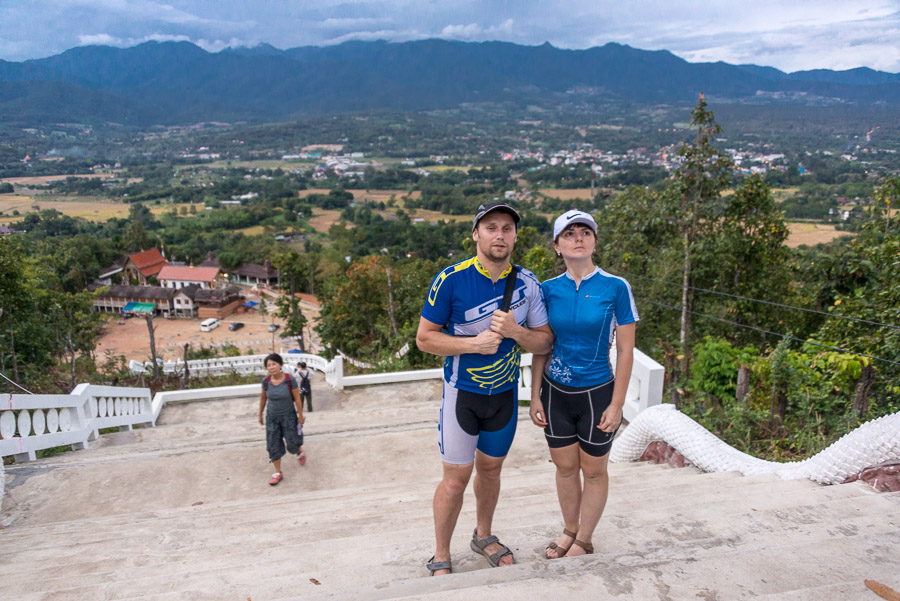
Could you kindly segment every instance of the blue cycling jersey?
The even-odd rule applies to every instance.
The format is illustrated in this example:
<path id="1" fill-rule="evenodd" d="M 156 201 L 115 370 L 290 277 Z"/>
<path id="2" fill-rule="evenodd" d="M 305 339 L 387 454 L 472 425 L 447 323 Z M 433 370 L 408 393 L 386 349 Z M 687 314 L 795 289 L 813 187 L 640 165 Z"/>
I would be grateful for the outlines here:
<path id="1" fill-rule="evenodd" d="M 429 322 L 442 326 L 447 334 L 457 336 L 474 336 L 489 328 L 493 312 L 500 308 L 511 267 L 504 271 L 495 283 L 476 256 L 444 269 L 435 277 L 421 314 Z M 520 350 L 513 339 L 505 338 L 493 355 L 467 354 L 446 357 L 444 364 L 444 380 L 453 387 L 481 394 L 494 394 L 508 390 L 516 384 L 519 376 Z M 510 306 L 518 324 L 533 328 L 549 323 L 538 280 L 530 271 L 519 268 Z"/>
<path id="2" fill-rule="evenodd" d="M 546 281 L 541 285 L 547 305 L 550 323 L 555 338 L 552 355 L 545 369 L 548 376 L 556 382 L 574 387 L 593 386 L 605 383 L 613 378 L 609 357 L 609 351 L 616 325 L 623 325 L 635 322 L 639 319 L 631 288 L 626 280 L 596 268 L 594 272 L 583 278 L 578 286 L 568 272 Z"/>

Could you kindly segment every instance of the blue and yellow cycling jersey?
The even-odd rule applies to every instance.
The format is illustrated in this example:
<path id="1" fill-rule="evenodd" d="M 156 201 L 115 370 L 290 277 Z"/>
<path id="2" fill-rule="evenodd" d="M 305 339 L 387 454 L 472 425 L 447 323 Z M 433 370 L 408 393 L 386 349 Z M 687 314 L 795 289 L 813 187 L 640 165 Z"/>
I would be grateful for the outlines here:
<path id="1" fill-rule="evenodd" d="M 445 333 L 456 336 L 474 336 L 490 328 L 492 313 L 500 308 L 511 267 L 504 271 L 495 284 L 477 257 L 473 257 L 445 269 L 436 276 L 431 286 L 421 316 L 430 322 L 442 326 Z M 492 394 L 504 391 L 516 385 L 519 375 L 520 351 L 514 339 L 505 338 L 495 354 L 487 355 L 470 353 L 446 357 L 444 364 L 444 378 L 448 384 L 459 389 L 482 394 Z M 510 306 L 518 324 L 533 328 L 549 323 L 538 279 L 530 271 L 519 268 Z"/>
<path id="2" fill-rule="evenodd" d="M 568 272 L 546 281 L 541 285 L 547 305 L 551 328 L 554 333 L 554 349 L 544 371 L 550 378 L 559 383 L 574 387 L 601 385 L 613 378 L 609 357 L 609 351 L 616 325 L 624 325 L 638 321 L 639 317 L 630 286 L 624 278 L 614 276 L 596 267 L 594 272 L 583 278 L 578 286 Z"/>

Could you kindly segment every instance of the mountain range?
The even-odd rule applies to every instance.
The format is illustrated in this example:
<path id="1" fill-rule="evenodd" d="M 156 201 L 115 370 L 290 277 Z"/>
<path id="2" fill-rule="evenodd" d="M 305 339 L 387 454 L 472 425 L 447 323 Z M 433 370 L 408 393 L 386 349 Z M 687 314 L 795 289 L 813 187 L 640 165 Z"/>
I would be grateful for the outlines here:
<path id="1" fill-rule="evenodd" d="M 615 43 L 583 50 L 564 50 L 549 45 L 525 46 L 502 42 L 468 43 L 432 39 L 412 42 L 347 42 L 336 46 L 278 49 L 265 44 L 252 48 L 230 48 L 213 54 L 187 42 L 149 42 L 129 48 L 98 46 L 77 47 L 51 57 L 20 62 L 0 61 L 0 121 L 23 125 L 60 122 L 111 122 L 138 126 L 183 124 L 210 121 L 276 121 L 315 115 L 384 109 L 397 110 L 445 109 L 468 103 L 501 103 L 563 107 L 608 102 L 661 103 L 692 103 L 700 92 L 719 103 L 785 103 L 815 105 L 900 105 L 900 75 L 863 68 L 844 71 L 816 70 L 785 73 L 774 68 L 722 63 L 690 63 L 667 51 L 646 51 Z"/>

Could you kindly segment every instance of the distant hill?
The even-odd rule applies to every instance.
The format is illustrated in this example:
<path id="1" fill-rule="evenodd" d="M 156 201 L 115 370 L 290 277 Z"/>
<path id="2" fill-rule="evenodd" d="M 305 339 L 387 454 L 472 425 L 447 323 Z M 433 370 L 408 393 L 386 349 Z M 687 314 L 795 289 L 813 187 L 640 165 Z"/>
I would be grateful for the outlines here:
<path id="1" fill-rule="evenodd" d="M 200 121 L 275 121 L 310 115 L 382 109 L 407 110 L 448 108 L 465 103 L 500 102 L 561 106 L 600 102 L 694 102 L 701 91 L 718 103 L 785 103 L 827 105 L 900 105 L 900 75 L 862 69 L 843 71 L 814 70 L 788 74 L 772 68 L 721 63 L 690 63 L 666 51 L 645 51 L 614 43 L 584 50 L 561 50 L 550 45 L 524 46 L 501 42 L 467 43 L 439 40 L 404 42 L 352 42 L 326 47 L 298 47 L 283 51 L 268 45 L 209 53 L 187 42 L 150 42 L 124 49 L 101 46 L 77 47 L 52 57 L 19 63 L 0 61 L 0 120 L 22 124 L 50 121 L 117 122 L 138 125 L 190 123 Z"/>

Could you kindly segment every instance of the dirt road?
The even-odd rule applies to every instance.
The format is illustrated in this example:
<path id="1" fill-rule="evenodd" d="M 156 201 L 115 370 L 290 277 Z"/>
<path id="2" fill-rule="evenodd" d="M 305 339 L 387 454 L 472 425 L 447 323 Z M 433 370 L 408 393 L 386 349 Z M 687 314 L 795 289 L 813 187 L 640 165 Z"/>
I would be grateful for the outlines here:
<path id="1" fill-rule="evenodd" d="M 155 335 L 157 355 L 164 360 L 182 359 L 184 350 L 183 345 L 189 342 L 194 350 L 205 347 L 233 344 L 241 350 L 241 354 L 257 354 L 273 352 L 285 352 L 298 346 L 294 340 L 280 338 L 283 331 L 283 321 L 271 314 L 264 316 L 258 313 L 234 314 L 219 321 L 221 326 L 210 332 L 202 332 L 199 327 L 202 320 L 181 318 L 169 319 L 158 317 L 154 319 Z M 113 355 L 123 355 L 127 360 L 150 361 L 149 332 L 144 318 L 130 318 L 120 325 L 118 316 L 110 316 L 97 343 L 95 354 L 101 362 L 108 351 Z M 315 349 L 319 338 L 311 332 L 318 318 L 318 306 L 303 301 L 300 308 L 309 321 L 306 332 L 308 348 L 311 341 Z M 235 331 L 228 330 L 231 322 L 243 322 L 245 326 Z M 272 322 L 281 326 L 276 332 L 269 332 L 267 328 Z M 314 340 L 309 340 L 311 334 Z"/>

